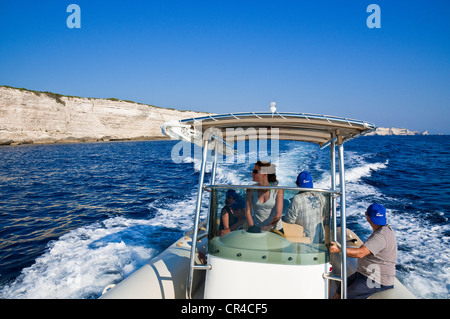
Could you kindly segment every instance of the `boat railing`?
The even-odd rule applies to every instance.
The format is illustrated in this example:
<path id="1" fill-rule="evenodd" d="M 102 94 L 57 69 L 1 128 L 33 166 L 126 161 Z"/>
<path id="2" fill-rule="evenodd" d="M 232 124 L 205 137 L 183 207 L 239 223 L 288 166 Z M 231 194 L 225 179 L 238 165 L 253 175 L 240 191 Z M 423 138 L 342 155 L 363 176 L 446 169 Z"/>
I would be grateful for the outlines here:
<path id="1" fill-rule="evenodd" d="M 246 196 L 248 190 L 265 190 L 278 191 L 283 190 L 282 212 L 281 217 L 283 225 L 290 224 L 298 224 L 302 227 L 311 225 L 314 220 L 314 227 L 319 227 L 327 230 L 326 238 L 330 239 L 334 228 L 330 228 L 329 222 L 332 217 L 332 205 L 331 200 L 340 194 L 336 191 L 325 189 L 301 188 L 297 187 L 277 186 L 241 185 L 205 185 L 204 189 L 211 192 L 207 225 L 207 231 L 210 238 L 224 234 L 222 216 L 226 211 L 231 209 L 233 212 L 235 225 L 228 225 L 231 230 L 236 230 L 238 227 L 246 229 L 248 227 L 246 216 L 247 209 Z M 315 205 L 311 204 L 308 213 L 308 217 L 303 211 L 297 211 L 296 206 L 291 204 L 296 196 L 303 192 L 321 194 L 314 196 Z M 304 229 L 304 233 L 310 235 L 315 234 L 315 230 L 311 229 Z M 324 243 L 323 237 L 322 240 L 315 240 L 316 243 Z M 298 232 L 303 232 L 303 230 L 298 230 Z"/>
<path id="2" fill-rule="evenodd" d="M 305 188 L 286 186 L 272 186 L 250 185 L 235 185 L 221 184 L 217 184 L 215 185 L 205 185 L 204 184 L 203 189 L 208 190 L 225 188 L 234 189 L 267 189 L 265 190 L 274 189 L 278 189 L 292 191 L 307 191 L 325 193 L 335 194 L 336 196 L 340 196 L 340 192 L 341 191 L 337 190 L 318 188 Z"/>
<path id="3" fill-rule="evenodd" d="M 328 211 L 324 215 L 330 219 L 332 227 L 330 229 L 330 237 L 333 241 L 337 241 L 336 232 L 336 214 L 334 202 L 341 194 L 339 190 L 319 188 L 305 188 L 289 186 L 270 185 L 272 186 L 251 185 L 209 184 L 211 185 L 204 185 L 202 189 L 209 192 L 222 191 L 222 204 L 225 198 L 225 192 L 228 190 L 238 190 L 242 191 L 251 190 L 284 190 L 283 215 L 285 214 L 290 202 L 297 193 L 304 192 L 320 193 L 326 196 L 328 204 L 327 207 Z M 218 206 L 217 199 L 218 196 L 211 196 L 209 206 L 208 219 L 217 215 L 217 210 Z M 243 193 L 239 195 L 245 202 L 245 194 Z M 207 232 L 212 222 L 208 221 L 207 224 Z"/>
<path id="4" fill-rule="evenodd" d="M 329 196 L 331 203 L 331 208 L 330 213 L 332 217 L 333 241 L 337 241 L 336 232 L 336 219 L 337 211 L 336 206 L 337 200 L 336 196 L 340 198 L 340 208 L 339 217 L 341 228 L 341 237 L 342 251 L 346 251 L 346 193 L 345 180 L 344 157 L 344 145 L 345 138 L 341 133 L 340 127 L 333 133 L 335 138 L 331 139 L 329 144 L 330 148 L 331 170 L 331 190 L 323 190 L 314 189 L 312 190 L 329 194 L 334 196 Z M 203 191 L 209 191 L 227 186 L 223 185 L 215 185 L 215 179 L 217 167 L 218 149 L 217 144 L 215 144 L 211 179 L 211 185 L 205 186 L 204 181 L 206 168 L 206 164 L 209 152 L 208 147 L 210 142 L 207 138 L 202 141 L 203 152 L 202 150 L 202 160 L 200 170 L 200 175 L 194 220 L 194 226 L 192 236 L 191 256 L 190 261 L 186 289 L 186 294 L 187 298 L 192 298 L 192 288 L 194 269 L 207 269 L 207 267 L 198 268 L 195 264 L 195 257 L 199 230 L 200 218 L 200 213 L 202 205 Z M 345 299 L 347 296 L 347 278 L 346 274 L 347 270 L 347 262 L 345 254 L 341 254 L 341 297 Z M 340 183 L 338 187 L 336 181 L 336 173 L 337 167 L 336 162 L 336 154 L 339 159 L 339 177 Z M 249 188 L 263 188 L 262 186 L 240 185 L 238 187 Z M 301 189 L 293 187 L 281 187 L 284 189 L 296 190 L 301 191 Z M 336 153 L 336 145 L 339 151 Z"/>

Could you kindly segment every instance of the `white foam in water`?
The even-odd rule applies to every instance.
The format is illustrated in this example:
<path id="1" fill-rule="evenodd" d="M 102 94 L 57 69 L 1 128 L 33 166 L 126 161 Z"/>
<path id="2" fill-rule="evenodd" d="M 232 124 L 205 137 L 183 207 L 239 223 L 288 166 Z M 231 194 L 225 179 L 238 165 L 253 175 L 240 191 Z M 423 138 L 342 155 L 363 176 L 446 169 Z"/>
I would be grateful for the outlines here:
<path id="1" fill-rule="evenodd" d="M 160 226 L 186 231 L 191 229 L 193 225 L 193 217 L 195 210 L 197 198 L 196 189 L 191 196 L 178 202 L 166 203 L 163 198 L 152 203 L 149 207 L 154 207 L 157 211 L 155 216 L 151 221 L 151 225 Z M 202 202 L 202 212 L 201 217 L 205 217 L 204 213 L 208 198 L 205 196 Z"/>
<path id="2" fill-rule="evenodd" d="M 3 288 L 0 297 L 5 298 L 84 298 L 98 295 L 105 286 L 122 278 L 146 262 L 154 254 L 154 249 L 143 244 L 142 233 L 129 233 L 127 237 L 133 237 L 133 241 L 127 241 L 121 233 L 126 230 L 133 231 L 133 227 L 144 226 L 149 226 L 149 221 L 141 220 L 129 220 L 118 217 L 109 219 L 102 223 L 97 223 L 71 231 L 49 245 L 49 250 L 37 259 L 33 265 L 24 269 L 19 277 L 10 285 Z"/>
<path id="3" fill-rule="evenodd" d="M 376 171 L 380 169 L 385 169 L 390 161 L 386 160 L 386 162 L 382 163 L 370 163 L 350 169 L 345 172 L 345 177 L 346 181 L 351 183 L 352 182 L 358 181 L 362 178 L 360 177 L 365 177 L 370 176 L 372 171 Z"/>
<path id="4" fill-rule="evenodd" d="M 309 144 L 300 144 L 302 147 L 298 147 L 299 143 L 292 143 L 292 147 L 287 150 L 288 151 L 280 153 L 280 160 L 277 164 L 277 178 L 279 181 L 280 185 L 296 186 L 295 183 L 298 174 L 302 171 L 307 170 L 311 163 L 311 159 L 313 158 L 313 154 L 319 149 L 315 145 Z M 317 178 L 313 177 L 313 181 Z"/>
<path id="5" fill-rule="evenodd" d="M 405 247 L 399 250 L 398 259 L 398 264 L 402 266 L 406 271 L 399 272 L 397 276 L 413 293 L 417 298 L 448 298 L 448 291 L 450 283 L 450 258 L 449 239 L 441 234 L 450 231 L 450 226 L 448 223 L 443 225 L 434 226 L 427 220 L 423 219 L 424 215 L 416 219 L 414 215 L 396 215 L 389 211 L 387 212 L 388 222 L 393 228 L 396 233 L 398 245 Z"/>
<path id="6" fill-rule="evenodd" d="M 149 238 L 152 234 L 153 227 L 161 226 L 178 230 L 189 230 L 192 226 L 196 200 L 196 193 L 181 202 L 165 203 L 163 199 L 156 200 L 148 207 L 157 209 L 156 216 L 149 220 L 137 220 L 120 217 L 111 218 L 102 222 L 79 228 L 71 231 L 50 244 L 48 251 L 38 258 L 32 266 L 22 270 L 21 275 L 11 284 L 4 287 L 0 293 L 1 298 L 81 298 L 98 297 L 106 286 L 120 281 L 143 265 L 160 252 L 149 244 Z M 203 206 L 207 205 L 205 199 Z"/>
<path id="7" fill-rule="evenodd" d="M 149 239 L 155 227 L 162 227 L 185 231 L 192 228 L 196 199 L 195 189 L 191 196 L 177 202 L 168 203 L 162 198 L 155 201 L 148 207 L 157 210 L 155 217 L 149 220 L 137 220 L 120 217 L 111 218 L 102 222 L 79 228 L 71 231 L 50 244 L 48 251 L 36 259 L 35 263 L 30 267 L 23 269 L 21 275 L 11 284 L 4 287 L 0 292 L 0 298 L 65 298 L 89 298 L 98 297 L 106 286 L 112 283 L 119 282 L 143 265 L 160 252 L 159 248 L 155 248 L 149 243 Z M 208 200 L 204 199 L 203 208 Z"/>

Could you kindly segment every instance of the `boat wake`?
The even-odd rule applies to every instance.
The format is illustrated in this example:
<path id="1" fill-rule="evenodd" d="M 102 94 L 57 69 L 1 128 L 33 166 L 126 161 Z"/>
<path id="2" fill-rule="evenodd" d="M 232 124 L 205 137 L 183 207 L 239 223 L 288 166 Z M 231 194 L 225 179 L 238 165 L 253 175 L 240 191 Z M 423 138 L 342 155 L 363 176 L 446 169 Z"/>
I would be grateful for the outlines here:
<path id="1" fill-rule="evenodd" d="M 47 298 L 90 298 L 97 297 L 104 287 L 112 282 L 116 282 L 142 265 L 158 251 L 150 243 L 149 237 L 156 229 L 149 221 L 125 219 L 121 217 L 117 217 L 73 230 L 54 241 L 49 243 L 47 252 L 37 258 L 33 265 L 22 270 L 21 275 L 12 283 L 2 288 L 1 298 L 30 298 L 34 299 Z"/>

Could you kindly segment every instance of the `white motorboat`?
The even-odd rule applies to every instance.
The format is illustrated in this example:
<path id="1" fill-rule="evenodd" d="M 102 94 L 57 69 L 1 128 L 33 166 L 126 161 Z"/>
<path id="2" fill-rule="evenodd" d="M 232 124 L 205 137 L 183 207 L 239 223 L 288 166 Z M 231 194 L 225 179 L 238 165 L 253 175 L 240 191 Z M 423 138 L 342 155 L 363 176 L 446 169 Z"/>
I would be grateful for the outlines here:
<path id="1" fill-rule="evenodd" d="M 347 277 L 356 270 L 357 260 L 341 254 L 330 254 L 328 250 L 330 241 L 340 242 L 342 252 L 348 247 L 359 247 L 363 243 L 355 233 L 346 227 L 346 198 L 344 156 L 344 143 L 374 130 L 376 126 L 367 122 L 340 117 L 299 113 L 278 113 L 273 107 L 270 112 L 224 114 L 167 122 L 162 127 L 163 133 L 172 138 L 194 143 L 202 147 L 202 160 L 193 229 L 160 254 L 118 284 L 106 287 L 101 298 L 271 298 L 314 298 L 329 299 L 337 288 L 337 282 L 341 282 L 341 297 L 346 298 Z M 280 185 L 267 186 L 243 185 L 220 185 L 215 182 L 219 156 L 234 154 L 234 147 L 238 141 L 254 141 L 258 139 L 284 140 L 314 143 L 320 145 L 320 150 L 330 152 L 330 189 L 287 187 Z M 249 232 L 245 226 L 222 236 L 219 231 L 221 212 L 226 192 L 231 189 L 244 197 L 248 189 L 283 189 L 285 204 L 300 191 L 309 191 L 321 193 L 328 203 L 321 213 L 319 226 L 322 235 L 312 239 L 301 225 L 283 223 L 284 234 L 276 231 Z M 374 294 L 369 298 L 415 298 L 396 278 L 395 288 Z M 207 218 L 201 222 L 202 199 L 206 195 L 209 203 Z M 209 157 L 212 162 L 210 185 L 205 185 L 205 168 Z M 340 182 L 337 184 L 337 165 Z"/>

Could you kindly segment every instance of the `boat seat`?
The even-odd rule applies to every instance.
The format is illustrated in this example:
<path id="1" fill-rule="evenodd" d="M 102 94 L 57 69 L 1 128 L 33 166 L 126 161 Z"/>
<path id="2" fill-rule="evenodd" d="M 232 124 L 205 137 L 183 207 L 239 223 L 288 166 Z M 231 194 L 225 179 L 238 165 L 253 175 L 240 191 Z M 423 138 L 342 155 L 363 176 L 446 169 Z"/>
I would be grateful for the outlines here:
<path id="1" fill-rule="evenodd" d="M 310 238 L 304 236 L 304 231 L 303 226 L 297 224 L 293 224 L 287 223 L 283 221 L 282 224 L 283 224 L 283 228 L 286 239 L 290 240 L 291 242 L 300 243 L 310 243 Z"/>

